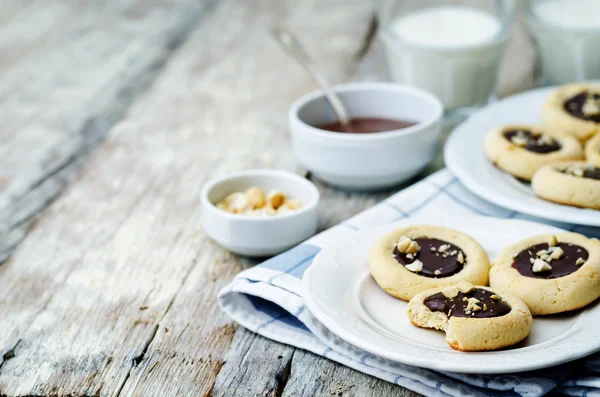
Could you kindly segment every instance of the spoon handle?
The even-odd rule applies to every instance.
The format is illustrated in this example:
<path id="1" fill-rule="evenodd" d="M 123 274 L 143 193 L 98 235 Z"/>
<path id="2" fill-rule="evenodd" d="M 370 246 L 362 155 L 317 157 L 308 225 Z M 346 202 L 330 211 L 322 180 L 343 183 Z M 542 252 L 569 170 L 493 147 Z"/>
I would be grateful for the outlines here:
<path id="1" fill-rule="evenodd" d="M 285 51 L 299 63 L 309 74 L 324 93 L 326 98 L 332 107 L 338 119 L 343 126 L 347 126 L 349 122 L 349 118 L 345 109 L 338 96 L 334 93 L 326 79 L 314 66 L 312 60 L 302 45 L 293 33 L 280 24 L 272 27 L 271 31 L 272 35 Z"/>

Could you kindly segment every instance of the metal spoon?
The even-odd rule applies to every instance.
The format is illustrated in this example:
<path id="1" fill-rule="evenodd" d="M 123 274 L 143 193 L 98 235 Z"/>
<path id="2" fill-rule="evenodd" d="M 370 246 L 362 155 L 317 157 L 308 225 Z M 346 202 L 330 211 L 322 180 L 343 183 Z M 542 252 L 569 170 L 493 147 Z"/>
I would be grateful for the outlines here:
<path id="1" fill-rule="evenodd" d="M 327 100 L 334 111 L 344 130 L 347 130 L 349 119 L 347 112 L 338 96 L 334 92 L 324 76 L 316 69 L 312 60 L 302 45 L 294 34 L 282 25 L 274 25 L 271 30 L 272 35 L 285 51 L 303 67 L 323 91 Z"/>

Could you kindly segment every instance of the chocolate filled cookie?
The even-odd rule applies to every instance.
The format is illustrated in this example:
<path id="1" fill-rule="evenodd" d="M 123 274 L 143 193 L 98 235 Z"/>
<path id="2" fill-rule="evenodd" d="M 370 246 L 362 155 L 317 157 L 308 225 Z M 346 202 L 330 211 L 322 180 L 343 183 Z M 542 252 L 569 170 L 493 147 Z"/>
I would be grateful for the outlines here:
<path id="1" fill-rule="evenodd" d="M 368 261 L 371 274 L 380 287 L 391 295 L 406 301 L 422 291 L 437 287 L 450 286 L 464 280 L 476 284 L 488 284 L 489 257 L 480 245 L 470 237 L 458 231 L 437 226 L 423 225 L 417 225 L 396 230 L 380 239 L 371 249 Z"/>
<path id="2" fill-rule="evenodd" d="M 594 85 L 577 83 L 564 86 L 553 92 L 547 99 L 542 108 L 542 122 L 545 128 L 549 131 L 554 131 L 571 135 L 583 143 L 596 133 L 600 131 L 600 86 Z"/>
<path id="3" fill-rule="evenodd" d="M 585 208 L 600 209 L 600 166 L 596 166 L 582 162 L 564 162 L 549 165 L 542 168 L 535 174 L 532 180 L 532 188 L 537 196 L 546 200 L 562 204 Z"/>
<path id="4" fill-rule="evenodd" d="M 563 134 L 549 133 L 533 125 L 509 125 L 490 131 L 486 137 L 484 148 L 487 157 L 494 165 L 516 177 L 529 181 L 537 170 L 545 165 L 562 160 L 579 160 L 583 158 L 583 150 L 579 142 L 574 138 Z"/>
<path id="5" fill-rule="evenodd" d="M 586 143 L 585 148 L 586 162 L 597 167 L 600 167 L 600 132 L 593 137 Z"/>
<path id="6" fill-rule="evenodd" d="M 490 271 L 490 286 L 499 291 L 510 291 L 527 305 L 533 315 L 546 315 L 578 309 L 587 305 L 600 297 L 600 241 L 596 239 L 589 239 L 578 233 L 563 233 L 554 235 L 540 235 L 523 240 L 503 250 L 494 262 Z"/>
<path id="7" fill-rule="evenodd" d="M 532 321 L 532 316 L 529 309 L 523 302 L 513 295 L 505 293 L 498 293 L 491 288 L 473 285 L 467 282 L 461 282 L 454 286 L 432 289 L 421 292 L 410 300 L 407 310 L 408 317 L 415 326 L 440 330 L 446 332 L 446 342 L 454 349 L 464 351 L 484 351 L 500 349 L 518 343 L 527 337 L 531 331 Z"/>

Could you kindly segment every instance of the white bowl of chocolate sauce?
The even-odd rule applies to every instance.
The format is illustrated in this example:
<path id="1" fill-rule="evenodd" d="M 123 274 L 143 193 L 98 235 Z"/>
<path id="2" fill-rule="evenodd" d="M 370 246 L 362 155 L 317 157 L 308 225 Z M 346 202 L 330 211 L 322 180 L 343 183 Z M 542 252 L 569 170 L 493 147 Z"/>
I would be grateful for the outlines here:
<path id="1" fill-rule="evenodd" d="M 300 163 L 312 172 L 314 176 L 332 185 L 352 190 L 374 190 L 396 185 L 413 177 L 425 168 L 434 158 L 439 148 L 442 125 L 443 107 L 438 98 L 420 89 L 391 83 L 372 82 L 341 84 L 333 88 L 344 104 L 351 118 L 350 126 L 345 128 L 339 123 L 321 91 L 313 92 L 302 97 L 293 104 L 289 112 L 290 130 L 293 150 Z"/>

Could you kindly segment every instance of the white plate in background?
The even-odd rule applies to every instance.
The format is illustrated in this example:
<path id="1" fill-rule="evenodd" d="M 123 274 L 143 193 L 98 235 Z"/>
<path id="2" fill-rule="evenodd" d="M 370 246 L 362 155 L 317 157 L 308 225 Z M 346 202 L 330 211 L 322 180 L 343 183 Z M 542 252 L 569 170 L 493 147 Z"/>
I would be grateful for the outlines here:
<path id="1" fill-rule="evenodd" d="M 600 210 L 584 209 L 554 203 L 537 198 L 528 183 L 523 183 L 492 165 L 484 155 L 484 136 L 492 129 L 506 124 L 523 123 L 540 124 L 541 105 L 554 87 L 533 90 L 507 98 L 487 106 L 458 126 L 449 137 L 444 150 L 444 157 L 446 165 L 465 187 L 480 197 L 497 205 L 531 215 L 551 220 L 582 225 L 600 226 Z"/>

